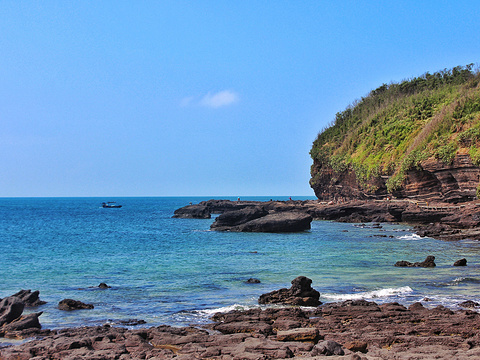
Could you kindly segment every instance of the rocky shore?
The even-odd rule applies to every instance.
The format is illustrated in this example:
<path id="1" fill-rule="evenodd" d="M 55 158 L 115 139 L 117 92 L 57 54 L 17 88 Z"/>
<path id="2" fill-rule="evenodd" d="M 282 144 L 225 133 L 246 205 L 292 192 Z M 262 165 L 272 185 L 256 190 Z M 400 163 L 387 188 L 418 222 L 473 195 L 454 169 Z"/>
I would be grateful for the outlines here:
<path id="1" fill-rule="evenodd" d="M 332 359 L 367 360 L 388 359 L 480 359 L 480 314 L 470 309 L 480 305 L 472 302 L 460 304 L 465 309 L 453 311 L 443 307 L 427 308 L 421 303 L 416 303 L 407 308 L 397 303 L 378 304 L 363 300 L 349 300 L 341 303 L 331 303 L 313 307 L 286 306 L 260 307 L 248 310 L 214 314 L 212 322 L 203 328 L 162 326 L 149 328 L 131 329 L 110 326 L 86 327 L 57 330 L 40 329 L 36 327 L 20 330 L 2 330 L 2 335 L 9 339 L 28 339 L 29 341 L 19 345 L 0 348 L 0 359 L 34 360 L 61 359 L 176 359 L 180 360 L 201 359 L 261 360 L 294 358 L 301 359 L 320 359 L 327 355 Z M 286 297 L 318 296 L 310 286 L 311 281 L 303 276 L 292 281 L 292 288 L 282 291 Z"/>
<path id="2" fill-rule="evenodd" d="M 459 204 L 443 203 L 431 203 L 403 200 L 374 200 L 339 202 L 322 202 L 317 200 L 297 201 L 269 201 L 265 202 L 251 201 L 210 200 L 186 206 L 175 211 L 173 217 L 180 218 L 210 218 L 212 214 L 221 214 L 211 226 L 211 230 L 228 231 L 262 231 L 269 232 L 302 231 L 310 229 L 310 220 L 329 220 L 354 223 L 375 222 L 396 222 L 407 223 L 413 226 L 417 234 L 445 240 L 456 240 L 467 239 L 480 240 L 480 201 L 473 201 Z M 290 226 L 286 221 L 295 216 L 304 226 L 297 226 L 298 222 Z M 266 221 L 260 227 L 261 219 L 267 220 L 275 217 L 276 225 Z M 256 226 L 249 226 L 253 221 Z"/>

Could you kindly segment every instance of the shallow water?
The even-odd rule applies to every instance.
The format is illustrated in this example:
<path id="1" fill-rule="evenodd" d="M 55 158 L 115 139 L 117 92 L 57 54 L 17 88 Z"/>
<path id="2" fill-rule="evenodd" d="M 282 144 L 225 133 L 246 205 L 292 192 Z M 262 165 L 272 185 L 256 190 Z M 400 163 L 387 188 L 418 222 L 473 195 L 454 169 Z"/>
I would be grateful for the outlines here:
<path id="1" fill-rule="evenodd" d="M 174 210 L 191 202 L 196 203 L 209 198 L 186 198 L 126 198 L 110 199 L 88 198 L 0 198 L 0 297 L 8 296 L 22 289 L 40 290 L 41 299 L 49 303 L 32 311 L 45 311 L 39 321 L 47 328 L 112 323 L 133 318 L 147 320 L 147 327 L 163 324 L 178 325 L 199 324 L 207 321 L 210 314 L 221 309 L 257 306 L 257 299 L 262 293 L 289 286 L 291 280 L 300 275 L 310 277 L 324 302 L 363 298 L 378 302 L 397 301 L 406 305 L 428 297 L 427 306 L 443 305 L 455 308 L 459 302 L 470 299 L 480 301 L 480 244 L 475 241 L 445 242 L 416 236 L 404 225 L 382 224 L 382 228 L 315 220 L 310 231 L 292 234 L 226 233 L 208 231 L 213 220 L 172 219 Z M 66 297 L 94 304 L 95 309 L 67 312 L 56 309 L 58 302 Z M 423 261 L 427 255 L 435 255 L 437 267 L 432 269 L 414 268 L 397 268 L 392 265 L 398 260 Z M 122 209 L 104 209 L 99 205 L 106 200 L 123 204 Z M 452 267 L 454 261 L 464 257 L 468 259 L 468 267 Z M 260 278 L 261 284 L 245 284 L 249 277 Z M 96 288 L 102 281 L 112 287 L 105 290 Z M 249 199 L 269 201 L 270 197 Z"/>

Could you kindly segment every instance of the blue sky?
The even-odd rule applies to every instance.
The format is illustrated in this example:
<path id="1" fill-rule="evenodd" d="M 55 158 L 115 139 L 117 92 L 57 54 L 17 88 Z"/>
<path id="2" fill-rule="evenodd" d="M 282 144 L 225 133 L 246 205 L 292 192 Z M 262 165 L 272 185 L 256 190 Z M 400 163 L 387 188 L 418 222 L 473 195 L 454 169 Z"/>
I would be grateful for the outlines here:
<path id="1" fill-rule="evenodd" d="M 383 83 L 397 81 L 454 66 L 480 62 L 480 13 L 477 1 L 186 1 L 34 1 L 2 0 L 0 9 L 0 196 L 238 196 L 257 195 L 314 196 L 308 184 L 311 162 L 309 150 L 318 132 L 334 119 L 335 114 Z"/>

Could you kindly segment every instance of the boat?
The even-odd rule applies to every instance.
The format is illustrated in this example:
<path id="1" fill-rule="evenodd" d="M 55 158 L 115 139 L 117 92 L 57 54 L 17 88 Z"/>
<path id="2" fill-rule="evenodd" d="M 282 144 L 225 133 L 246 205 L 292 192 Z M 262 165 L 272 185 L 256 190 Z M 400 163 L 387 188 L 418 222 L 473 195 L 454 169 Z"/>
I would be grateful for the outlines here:
<path id="1" fill-rule="evenodd" d="M 117 205 L 116 202 L 103 202 L 102 205 L 103 208 L 120 208 L 123 206 L 121 205 Z"/>

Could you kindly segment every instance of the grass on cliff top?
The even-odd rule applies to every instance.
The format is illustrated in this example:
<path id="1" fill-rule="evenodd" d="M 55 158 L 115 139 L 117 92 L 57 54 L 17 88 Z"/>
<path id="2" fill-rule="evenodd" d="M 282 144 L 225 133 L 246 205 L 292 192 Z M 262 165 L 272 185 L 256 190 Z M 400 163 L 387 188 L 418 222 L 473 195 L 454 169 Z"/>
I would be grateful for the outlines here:
<path id="1" fill-rule="evenodd" d="M 314 164 L 312 168 L 312 184 L 316 183 L 313 169 L 326 164 L 338 172 L 349 169 L 355 171 L 358 181 L 366 183 L 371 177 L 388 176 L 387 186 L 389 191 L 394 190 L 401 186 L 407 170 L 419 165 L 424 160 L 434 157 L 448 163 L 453 160 L 457 152 L 469 153 L 475 164 L 480 166 L 480 72 L 470 64 L 423 75 L 397 83 L 384 84 L 337 114 L 332 124 L 320 132 L 310 151 Z"/>

